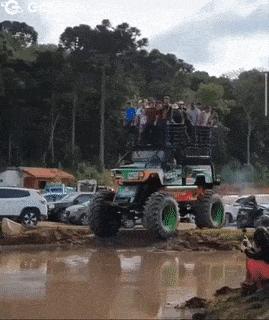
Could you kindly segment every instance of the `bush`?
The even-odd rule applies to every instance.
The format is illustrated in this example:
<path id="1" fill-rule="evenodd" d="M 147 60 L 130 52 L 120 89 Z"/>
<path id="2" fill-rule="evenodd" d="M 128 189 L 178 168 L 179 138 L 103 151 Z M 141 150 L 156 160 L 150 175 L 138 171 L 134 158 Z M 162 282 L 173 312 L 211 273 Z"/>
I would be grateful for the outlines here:
<path id="1" fill-rule="evenodd" d="M 91 179 L 96 179 L 99 185 L 113 186 L 113 183 L 110 170 L 104 170 L 103 172 L 99 171 L 97 167 L 92 165 L 88 163 L 83 162 L 78 164 L 78 168 L 75 174 L 78 180 Z"/>

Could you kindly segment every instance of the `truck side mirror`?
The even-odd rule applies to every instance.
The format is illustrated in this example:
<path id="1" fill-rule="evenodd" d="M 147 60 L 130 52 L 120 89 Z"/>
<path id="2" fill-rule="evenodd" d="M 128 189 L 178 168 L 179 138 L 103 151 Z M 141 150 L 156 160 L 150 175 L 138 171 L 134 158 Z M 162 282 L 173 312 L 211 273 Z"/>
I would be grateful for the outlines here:
<path id="1" fill-rule="evenodd" d="M 219 175 L 217 175 L 215 179 L 214 185 L 215 184 L 217 186 L 219 186 L 221 183 L 221 176 Z"/>

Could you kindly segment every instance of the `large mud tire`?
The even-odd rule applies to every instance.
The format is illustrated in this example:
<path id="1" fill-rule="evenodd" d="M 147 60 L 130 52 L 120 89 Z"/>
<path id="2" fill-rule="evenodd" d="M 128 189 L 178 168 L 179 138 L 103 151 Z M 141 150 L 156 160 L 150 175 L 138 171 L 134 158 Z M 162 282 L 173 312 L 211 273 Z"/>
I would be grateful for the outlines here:
<path id="1" fill-rule="evenodd" d="M 223 203 L 219 195 L 215 194 L 213 190 L 206 190 L 204 195 L 197 205 L 195 211 L 195 223 L 198 228 L 222 228 L 225 224 L 226 219 L 225 218 L 225 212 Z"/>
<path id="2" fill-rule="evenodd" d="M 108 202 L 113 201 L 114 193 L 109 191 L 103 191 L 95 194 L 90 204 L 89 209 L 89 226 L 91 231 L 97 236 L 105 238 L 115 236 L 118 232 L 121 225 L 121 217 L 117 214 L 113 208 Z"/>
<path id="3" fill-rule="evenodd" d="M 167 239 L 175 235 L 177 227 L 179 220 L 179 212 L 178 205 L 175 199 L 168 194 L 162 193 L 157 192 L 157 193 L 152 194 L 146 203 L 144 210 L 144 214 L 146 223 L 146 227 L 157 237 L 163 239 Z"/>

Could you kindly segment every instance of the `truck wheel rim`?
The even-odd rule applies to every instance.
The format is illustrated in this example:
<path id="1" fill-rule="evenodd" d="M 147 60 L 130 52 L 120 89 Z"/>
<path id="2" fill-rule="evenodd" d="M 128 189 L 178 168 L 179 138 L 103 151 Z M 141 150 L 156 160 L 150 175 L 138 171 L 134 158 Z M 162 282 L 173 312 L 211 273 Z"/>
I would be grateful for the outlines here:
<path id="1" fill-rule="evenodd" d="M 220 204 L 214 204 L 212 208 L 212 218 L 214 222 L 215 223 L 217 224 L 215 225 L 221 225 L 223 223 L 224 219 L 224 213 L 223 206 Z"/>
<path id="2" fill-rule="evenodd" d="M 177 226 L 177 213 L 175 208 L 170 206 L 168 206 L 164 208 L 162 215 L 162 222 L 164 227 L 166 231 L 171 232 L 175 231 Z"/>

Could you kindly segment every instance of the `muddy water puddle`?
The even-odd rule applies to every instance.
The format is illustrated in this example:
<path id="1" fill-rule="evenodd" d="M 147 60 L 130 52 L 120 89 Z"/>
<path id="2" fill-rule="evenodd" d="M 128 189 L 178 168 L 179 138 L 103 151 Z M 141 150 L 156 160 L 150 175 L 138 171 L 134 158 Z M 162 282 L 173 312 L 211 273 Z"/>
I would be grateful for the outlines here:
<path id="1" fill-rule="evenodd" d="M 216 290 L 224 286 L 237 287 L 244 278 L 245 270 L 244 257 L 238 253 L 227 252 L 209 253 L 187 252 L 183 253 L 173 252 L 153 252 L 145 249 L 131 250 L 114 250 L 110 248 L 95 251 L 88 249 L 6 253 L 0 254 L 0 318 L 55 318 L 90 318 L 94 319 L 129 318 L 137 319 L 168 318 L 188 318 L 189 315 L 176 310 L 175 306 L 194 296 L 210 298 Z"/>

